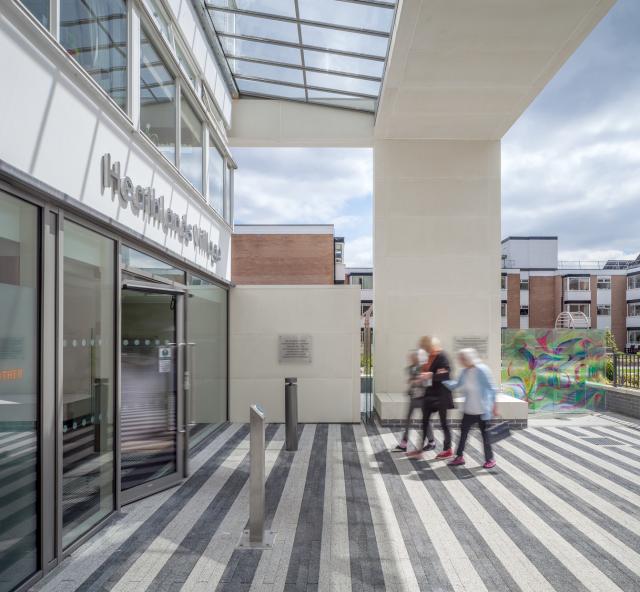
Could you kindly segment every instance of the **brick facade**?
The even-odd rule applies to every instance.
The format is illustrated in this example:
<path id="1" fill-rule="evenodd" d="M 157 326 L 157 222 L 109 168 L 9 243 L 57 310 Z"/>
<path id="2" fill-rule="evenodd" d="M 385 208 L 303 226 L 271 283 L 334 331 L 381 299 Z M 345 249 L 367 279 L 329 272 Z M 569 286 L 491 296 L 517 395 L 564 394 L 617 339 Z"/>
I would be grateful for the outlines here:
<path id="1" fill-rule="evenodd" d="M 509 273 L 507 276 L 507 324 L 508 328 L 516 329 L 520 328 L 520 273 Z"/>
<path id="2" fill-rule="evenodd" d="M 622 352 L 626 348 L 627 336 L 626 320 L 627 310 L 626 292 L 627 284 L 627 280 L 626 276 L 619 276 L 611 276 L 611 322 L 612 332 L 618 347 Z"/>
<path id="3" fill-rule="evenodd" d="M 547 328 L 555 326 L 555 321 L 560 311 L 560 298 L 557 292 L 556 281 L 556 276 L 535 276 L 531 275 L 529 278 L 529 324 L 530 328 Z"/>
<path id="4" fill-rule="evenodd" d="M 324 234 L 234 234 L 232 238 L 232 249 L 231 280 L 238 285 L 313 285 L 334 283 L 334 235 Z"/>

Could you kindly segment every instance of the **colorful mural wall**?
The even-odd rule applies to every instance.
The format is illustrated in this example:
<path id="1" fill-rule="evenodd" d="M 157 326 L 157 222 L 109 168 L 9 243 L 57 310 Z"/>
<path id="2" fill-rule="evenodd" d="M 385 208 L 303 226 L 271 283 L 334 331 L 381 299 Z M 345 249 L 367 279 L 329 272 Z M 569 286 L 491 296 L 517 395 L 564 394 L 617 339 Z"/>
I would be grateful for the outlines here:
<path id="1" fill-rule="evenodd" d="M 530 412 L 578 412 L 588 410 L 604 410 L 605 391 L 591 383 L 604 383 L 605 363 L 605 331 L 589 329 L 504 329 L 502 335 L 502 388 L 504 393 L 528 401 Z"/>

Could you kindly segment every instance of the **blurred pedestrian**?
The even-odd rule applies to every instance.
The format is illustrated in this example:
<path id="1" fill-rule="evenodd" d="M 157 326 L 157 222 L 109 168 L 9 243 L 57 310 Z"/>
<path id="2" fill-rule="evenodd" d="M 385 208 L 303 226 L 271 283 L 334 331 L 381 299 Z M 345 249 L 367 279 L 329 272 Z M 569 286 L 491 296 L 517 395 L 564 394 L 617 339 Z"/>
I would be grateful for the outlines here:
<path id="1" fill-rule="evenodd" d="M 451 445 L 451 433 L 448 422 L 448 409 L 454 409 L 452 392 L 442 383 L 450 379 L 450 364 L 447 356 L 444 352 L 439 341 L 436 337 L 425 336 L 420 339 L 419 346 L 428 354 L 428 358 L 423 367 L 421 377 L 426 390 L 423 400 L 423 446 L 408 454 L 413 458 L 422 458 L 422 450 L 430 450 L 435 448 L 435 442 L 433 438 L 433 431 L 429 421 L 434 413 L 438 413 L 442 430 L 444 434 L 443 450 L 435 457 L 441 459 L 453 456 Z"/>
<path id="2" fill-rule="evenodd" d="M 456 466 L 465 464 L 464 451 L 469 431 L 473 425 L 478 424 L 482 435 L 485 459 L 484 468 L 490 469 L 496 466 L 488 433 L 489 422 L 496 413 L 496 396 L 497 390 L 489 368 L 481 362 L 476 350 L 471 348 L 461 350 L 458 354 L 458 360 L 463 368 L 458 381 L 450 381 L 446 384 L 451 390 L 458 389 L 463 390 L 465 397 L 460 439 L 456 453 L 456 457 L 449 465 Z"/>

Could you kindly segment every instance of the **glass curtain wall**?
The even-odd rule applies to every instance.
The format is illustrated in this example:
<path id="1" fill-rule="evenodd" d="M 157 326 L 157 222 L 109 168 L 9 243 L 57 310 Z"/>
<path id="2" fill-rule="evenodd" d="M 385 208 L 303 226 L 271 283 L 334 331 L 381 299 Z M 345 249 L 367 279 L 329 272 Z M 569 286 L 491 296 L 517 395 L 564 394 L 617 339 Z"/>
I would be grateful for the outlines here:
<path id="1" fill-rule="evenodd" d="M 49 29 L 50 21 L 50 0 L 22 0 L 22 3 L 45 28 Z"/>
<path id="2" fill-rule="evenodd" d="M 189 103 L 183 96 L 181 102 L 181 135 L 180 158 L 180 170 L 187 179 L 199 192 L 203 193 L 203 170 L 202 147 L 202 123 Z"/>
<path id="3" fill-rule="evenodd" d="M 194 449 L 216 425 L 227 420 L 227 290 L 215 285 L 204 279 L 192 275 L 190 280 L 189 295 L 187 306 L 187 338 L 191 348 L 191 370 L 193 374 L 192 387 L 188 404 L 190 412 L 190 449 Z"/>
<path id="4" fill-rule="evenodd" d="M 60 42 L 65 48 L 123 110 L 127 109 L 127 41 L 128 37 L 127 8 L 125 0 L 60 0 Z"/>
<path id="5" fill-rule="evenodd" d="M 144 28 L 140 30 L 140 95 L 140 128 L 158 148 L 168 160 L 175 163 L 176 155 L 176 84 L 175 79 L 157 52 Z"/>
<path id="6" fill-rule="evenodd" d="M 63 463 L 63 534 L 63 546 L 68 546 L 114 510 L 114 344 L 115 319 L 114 241 L 68 221 L 64 229 L 63 298 L 63 411 L 62 415 Z"/>
<path id="7" fill-rule="evenodd" d="M 0 192 L 0 312 L 0 592 L 11 590 L 38 570 L 38 526 L 39 516 L 38 475 L 39 377 L 38 332 L 39 268 L 38 211 L 36 207 Z"/>

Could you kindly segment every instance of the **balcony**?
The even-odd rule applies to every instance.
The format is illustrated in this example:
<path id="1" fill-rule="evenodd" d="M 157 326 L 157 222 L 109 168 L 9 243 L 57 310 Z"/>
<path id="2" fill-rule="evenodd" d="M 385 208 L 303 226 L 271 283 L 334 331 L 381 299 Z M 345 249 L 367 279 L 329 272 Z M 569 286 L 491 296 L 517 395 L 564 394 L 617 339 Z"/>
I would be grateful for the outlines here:
<path id="1" fill-rule="evenodd" d="M 627 316 L 626 319 L 626 324 L 627 328 L 640 328 L 640 316 Z"/>
<path id="2" fill-rule="evenodd" d="M 578 301 L 591 302 L 591 290 L 566 290 L 564 294 L 564 301 Z"/>
<path id="3" fill-rule="evenodd" d="M 626 297 L 627 301 L 638 300 L 640 300 L 640 288 L 634 288 L 630 289 L 626 289 Z"/>

